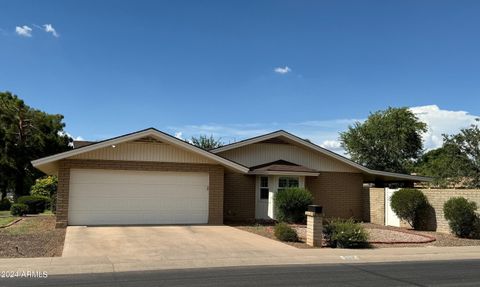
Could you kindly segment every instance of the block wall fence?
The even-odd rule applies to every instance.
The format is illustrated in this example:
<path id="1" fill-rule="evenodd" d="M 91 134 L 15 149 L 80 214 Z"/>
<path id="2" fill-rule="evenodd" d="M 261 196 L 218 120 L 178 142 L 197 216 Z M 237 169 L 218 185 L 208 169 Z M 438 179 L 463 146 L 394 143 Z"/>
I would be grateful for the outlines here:
<path id="1" fill-rule="evenodd" d="M 480 189 L 419 189 L 424 193 L 432 207 L 430 214 L 429 222 L 427 228 L 438 232 L 449 233 L 450 231 L 448 224 L 444 217 L 443 208 L 444 203 L 449 199 L 453 197 L 463 197 L 471 201 L 475 201 L 480 208 Z M 385 192 L 383 188 L 369 188 L 365 187 L 363 190 L 364 214 L 364 221 L 382 225 L 385 225 Z M 409 225 L 403 222 L 400 224 L 405 227 Z"/>

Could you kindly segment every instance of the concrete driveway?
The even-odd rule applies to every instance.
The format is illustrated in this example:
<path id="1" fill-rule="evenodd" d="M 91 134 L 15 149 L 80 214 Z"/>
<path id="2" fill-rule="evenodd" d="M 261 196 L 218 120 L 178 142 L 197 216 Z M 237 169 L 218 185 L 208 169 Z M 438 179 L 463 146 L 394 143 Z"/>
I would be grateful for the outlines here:
<path id="1" fill-rule="evenodd" d="M 279 256 L 283 257 L 295 254 L 298 249 L 282 243 L 228 226 L 135 226 L 127 227 L 68 227 L 62 257 L 78 257 L 106 257 L 112 262 L 132 262 L 146 260 L 181 260 L 216 259 L 268 257 L 273 258 Z"/>

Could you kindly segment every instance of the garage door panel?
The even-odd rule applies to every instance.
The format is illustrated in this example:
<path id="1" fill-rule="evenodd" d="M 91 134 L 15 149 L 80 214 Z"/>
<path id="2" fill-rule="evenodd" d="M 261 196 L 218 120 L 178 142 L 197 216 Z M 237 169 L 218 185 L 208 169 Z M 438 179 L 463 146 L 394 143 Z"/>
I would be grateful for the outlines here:
<path id="1" fill-rule="evenodd" d="M 204 211 L 204 206 L 209 203 L 203 199 L 191 200 L 181 205 L 177 205 L 173 206 L 169 200 L 165 200 L 159 201 L 158 198 L 133 198 L 122 201 L 118 200 L 108 202 L 108 211 L 123 211 L 121 210 L 129 211 L 136 211 L 139 213 L 146 211 L 152 211 L 163 210 L 173 212 L 179 209 L 182 209 L 181 213 L 186 212 L 191 213 L 195 210 L 200 210 Z M 78 198 L 74 198 L 70 207 L 70 211 L 73 213 L 80 211 L 100 212 L 106 209 L 104 201 L 99 198 L 88 198 L 82 199 L 81 204 Z M 182 199 L 173 198 L 173 200 L 180 200 Z"/>
<path id="2" fill-rule="evenodd" d="M 117 197 L 120 191 L 124 197 L 141 197 L 156 196 L 160 193 L 162 193 L 166 196 L 185 196 L 186 194 L 192 196 L 203 196 L 208 193 L 207 184 L 203 185 L 191 185 L 181 184 L 177 185 L 169 184 L 150 184 L 132 183 L 128 184 L 106 183 L 86 183 L 76 184 L 74 183 L 71 187 L 71 191 L 75 196 L 82 197 L 98 196 L 107 197 Z M 205 191 L 198 193 L 197 195 L 197 191 Z M 98 193 L 100 189 L 101 193 Z"/>
<path id="3" fill-rule="evenodd" d="M 144 184 L 160 184 L 183 185 L 208 185 L 208 177 L 206 178 L 204 173 L 182 172 L 163 172 L 141 171 L 137 171 L 109 170 L 105 172 L 107 170 L 89 170 L 89 172 L 83 172 L 80 170 L 73 170 L 75 173 L 75 177 L 70 179 L 70 183 L 78 183 L 83 184 L 90 183 L 129 184 L 133 182 L 141 182 Z M 152 173 L 162 173 L 161 177 L 152 176 Z"/>
<path id="4" fill-rule="evenodd" d="M 94 170 L 72 169 L 70 178 L 69 207 L 69 225 L 112 225 L 135 224 L 185 224 L 208 223 L 208 173 L 192 173 L 160 172 L 101 170 Z"/>

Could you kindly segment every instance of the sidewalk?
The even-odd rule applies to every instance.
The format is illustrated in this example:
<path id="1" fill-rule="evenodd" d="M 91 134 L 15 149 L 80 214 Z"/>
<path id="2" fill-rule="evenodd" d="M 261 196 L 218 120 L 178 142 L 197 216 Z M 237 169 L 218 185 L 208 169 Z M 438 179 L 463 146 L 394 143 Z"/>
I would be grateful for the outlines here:
<path id="1" fill-rule="evenodd" d="M 199 258 L 194 255 L 190 258 L 170 259 L 141 258 L 104 256 L 100 257 L 64 257 L 42 258 L 22 258 L 0 259 L 0 271 L 47 271 L 49 276 L 63 274 L 97 273 L 175 269 L 244 266 L 267 265 L 302 264 L 315 264 L 362 263 L 437 260 L 480 259 L 480 246 L 470 247 L 422 247 L 400 248 L 366 249 L 353 250 L 349 249 L 297 249 L 293 252 L 272 257 L 248 256 L 236 257 L 228 256 L 211 258 L 207 257 Z"/>

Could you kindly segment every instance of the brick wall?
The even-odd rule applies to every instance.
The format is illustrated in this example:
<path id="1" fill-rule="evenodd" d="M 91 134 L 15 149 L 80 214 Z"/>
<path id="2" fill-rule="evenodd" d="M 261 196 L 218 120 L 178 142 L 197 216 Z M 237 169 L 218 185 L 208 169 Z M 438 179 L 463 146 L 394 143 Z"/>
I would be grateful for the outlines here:
<path id="1" fill-rule="evenodd" d="M 363 186 L 362 189 L 362 209 L 363 213 L 362 216 L 362 220 L 366 222 L 370 222 L 370 196 L 369 187 L 367 186 Z"/>
<path id="2" fill-rule="evenodd" d="M 306 177 L 305 187 L 311 191 L 314 197 L 314 203 L 323 206 L 323 212 L 326 217 L 335 217 L 348 218 L 353 217 L 357 219 L 363 219 L 363 200 L 362 195 L 363 179 L 361 174 L 353 173 L 329 172 L 321 172 L 318 177 Z"/>
<path id="3" fill-rule="evenodd" d="M 251 175 L 245 175 L 237 173 L 226 172 L 225 174 L 224 199 L 224 216 L 225 220 L 234 221 L 253 221 L 255 218 L 255 176 Z"/>
<path id="4" fill-rule="evenodd" d="M 385 223 L 385 192 L 384 188 L 370 188 L 369 191 L 369 222 L 377 224 L 384 225 Z"/>
<path id="5" fill-rule="evenodd" d="M 427 230 L 435 230 L 439 232 L 449 233 L 450 231 L 448 224 L 444 217 L 443 208 L 444 203 L 449 199 L 453 197 L 464 197 L 471 201 L 475 201 L 480 207 L 480 190 L 438 189 L 420 189 L 426 196 L 432 208 L 429 216 Z M 383 225 L 384 223 L 385 204 L 384 199 L 384 188 L 370 188 L 369 194 L 370 200 L 370 222 Z M 407 223 L 402 221 L 401 224 L 402 227 L 409 227 Z"/>
<path id="6" fill-rule="evenodd" d="M 439 232 L 450 232 L 449 228 L 448 223 L 444 217 L 443 208 L 444 203 L 449 199 L 453 197 L 464 197 L 471 201 L 475 201 L 480 207 L 480 190 L 471 190 L 437 189 L 422 189 L 422 191 L 426 196 L 430 204 L 433 208 L 433 212 L 432 217 L 434 217 L 434 220 L 429 220 L 430 224 L 429 228 L 435 229 Z"/>
<path id="7" fill-rule="evenodd" d="M 115 161 L 93 160 L 63 160 L 59 162 L 57 204 L 57 227 L 66 227 L 68 223 L 68 209 L 69 189 L 70 169 L 75 168 L 96 169 L 131 170 L 154 171 L 168 171 L 191 172 L 209 172 L 209 213 L 208 224 L 223 224 L 224 178 L 224 171 L 223 167 L 219 165 L 203 164 L 181 163 L 148 162 L 134 161 Z"/>

